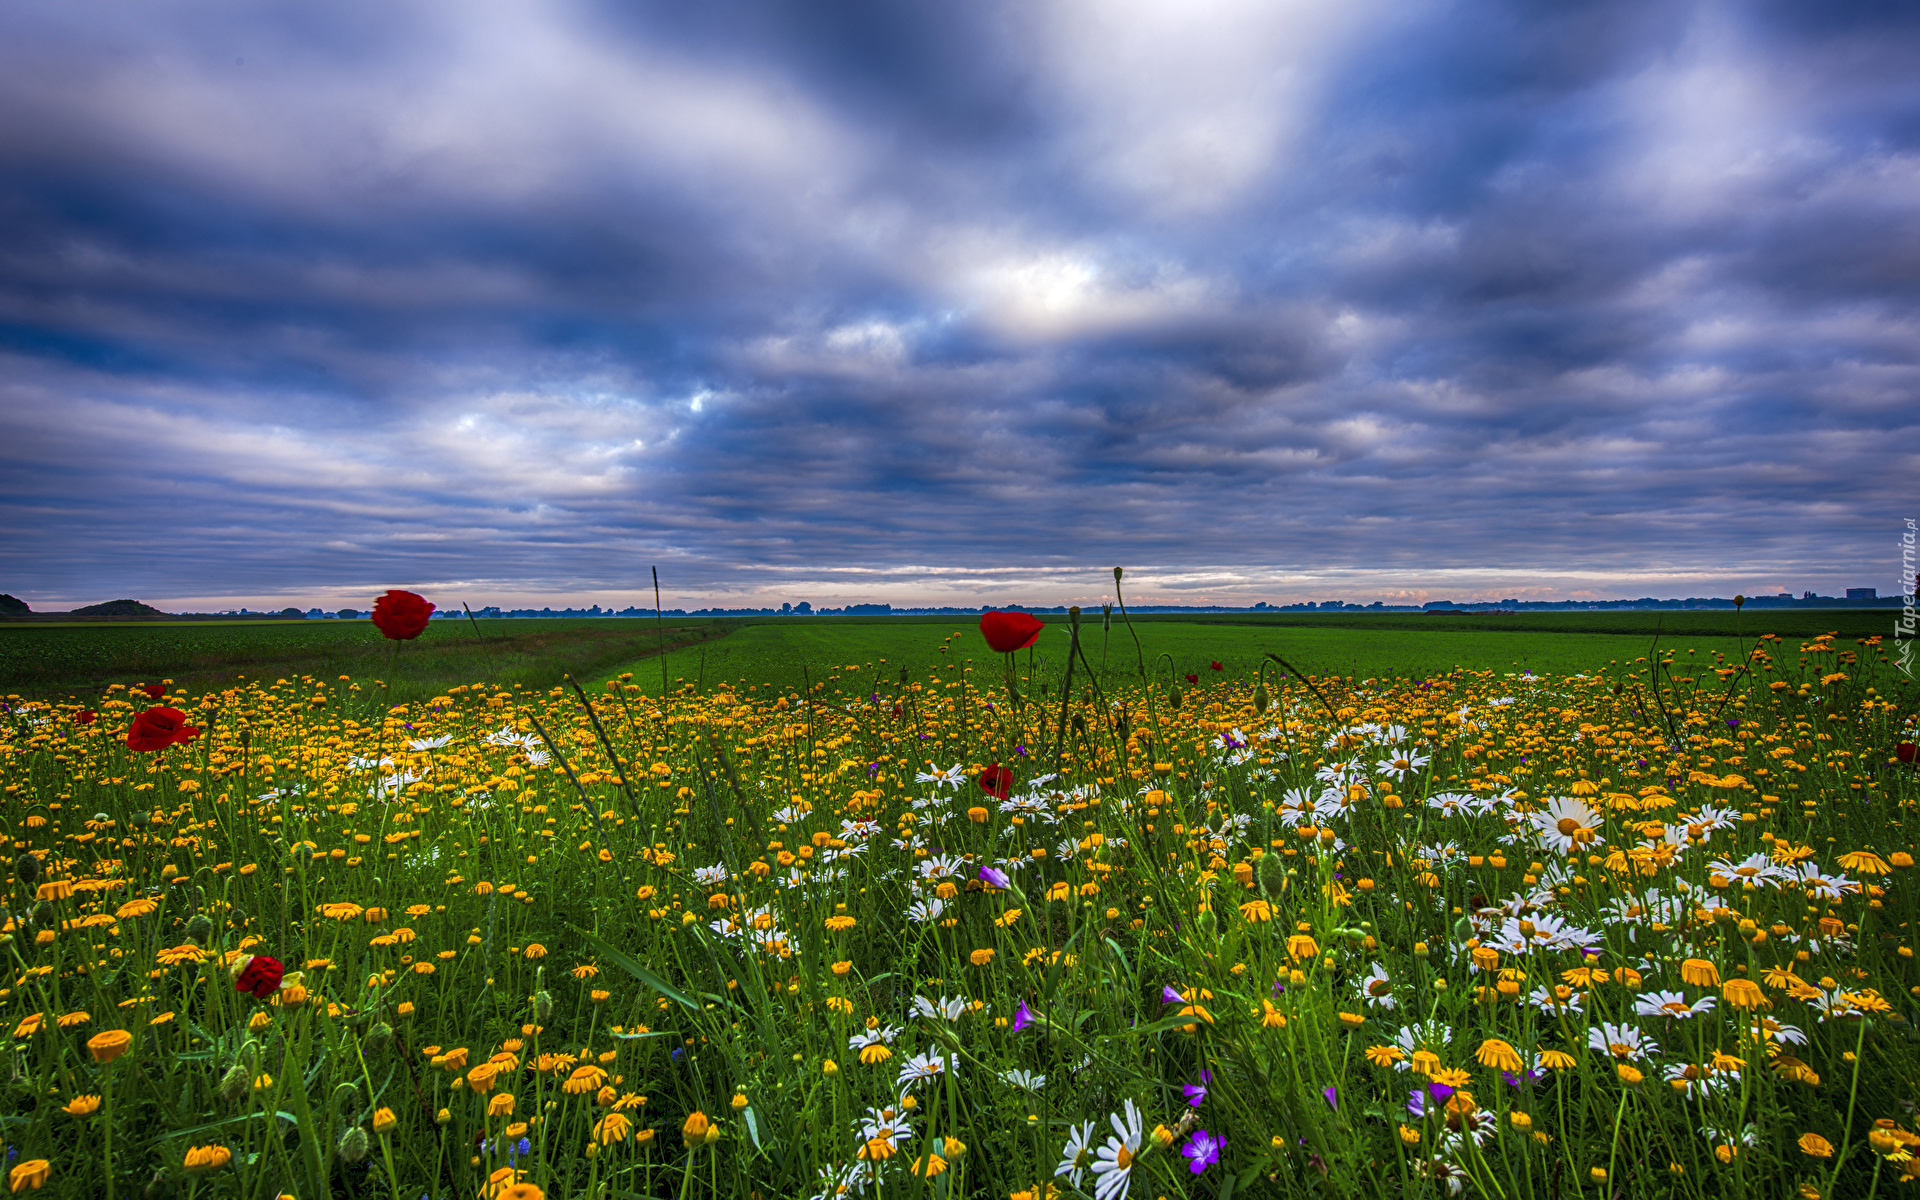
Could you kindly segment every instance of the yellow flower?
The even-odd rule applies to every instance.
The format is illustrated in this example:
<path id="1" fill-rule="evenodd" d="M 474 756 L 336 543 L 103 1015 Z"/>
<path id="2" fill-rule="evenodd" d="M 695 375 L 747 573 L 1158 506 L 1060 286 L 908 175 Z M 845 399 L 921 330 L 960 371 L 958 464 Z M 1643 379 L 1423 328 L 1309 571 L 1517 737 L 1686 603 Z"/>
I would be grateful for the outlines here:
<path id="1" fill-rule="evenodd" d="M 1514 1073 L 1519 1073 L 1524 1069 L 1524 1065 L 1513 1047 L 1507 1042 L 1497 1039 L 1486 1039 L 1479 1047 L 1476 1057 L 1482 1065 L 1497 1070 Z"/>
<path id="2" fill-rule="evenodd" d="M 1630 1086 L 1638 1084 L 1644 1080 L 1644 1074 L 1629 1064 L 1625 1063 L 1620 1063 L 1616 1065 L 1617 1073 L 1622 1082 Z"/>
<path id="3" fill-rule="evenodd" d="M 596 1093 L 607 1079 L 607 1072 L 596 1065 L 588 1064 L 576 1068 L 563 1085 L 563 1092 L 574 1095 Z"/>
<path id="4" fill-rule="evenodd" d="M 43 1014 L 36 1013 L 23 1018 L 16 1026 L 13 1032 L 13 1037 L 17 1039 L 27 1037 L 36 1033 L 41 1029 L 44 1022 Z"/>
<path id="5" fill-rule="evenodd" d="M 1834 1148 L 1830 1142 L 1822 1136 L 1813 1132 L 1806 1132 L 1798 1139 L 1797 1146 L 1807 1155 L 1822 1159 L 1830 1158 L 1834 1152 Z"/>
<path id="6" fill-rule="evenodd" d="M 1262 999 L 1263 1010 L 1261 1020 L 1262 1027 L 1271 1028 L 1285 1028 L 1287 1021 L 1286 1016 L 1268 999 Z"/>
<path id="7" fill-rule="evenodd" d="M 88 1041 L 87 1048 L 96 1061 L 104 1063 L 113 1061 L 122 1055 L 132 1042 L 132 1034 L 125 1030 L 108 1030 L 95 1035 Z"/>
<path id="8" fill-rule="evenodd" d="M 1365 1052 L 1368 1061 L 1377 1067 L 1389 1067 L 1406 1057 L 1405 1052 L 1396 1046 L 1388 1045 L 1377 1045 L 1368 1047 Z"/>
<path id="9" fill-rule="evenodd" d="M 1887 862 L 1871 851 L 1860 850 L 1841 855 L 1837 861 L 1843 869 L 1869 875 L 1889 873 L 1890 868 Z"/>
<path id="10" fill-rule="evenodd" d="M 1722 995 L 1729 1005 L 1736 1008 L 1763 1008 L 1771 1006 L 1759 984 L 1750 979 L 1734 978 L 1726 982 L 1722 989 Z"/>
<path id="11" fill-rule="evenodd" d="M 510 1092 L 503 1092 L 490 1098 L 487 1108 L 488 1117 L 508 1116 L 513 1113 L 516 1101 L 514 1094 Z"/>
<path id="12" fill-rule="evenodd" d="M 696 1110 L 686 1118 L 682 1130 L 683 1138 L 689 1145 L 696 1146 L 704 1143 L 711 1127 L 707 1117 L 700 1111 Z"/>
<path id="13" fill-rule="evenodd" d="M 825 927 L 832 932 L 841 932 L 853 928 L 857 923 L 854 917 L 843 915 L 836 915 L 825 920 Z"/>
<path id="14" fill-rule="evenodd" d="M 187 1171 L 197 1174 L 211 1172 L 228 1164 L 232 1157 L 231 1151 L 224 1145 L 215 1145 L 192 1147 L 187 1151 L 183 1165 Z"/>
<path id="15" fill-rule="evenodd" d="M 1683 981 L 1696 986 L 1709 987 L 1719 985 L 1721 981 L 1717 968 L 1711 961 L 1697 958 L 1688 958 L 1681 963 L 1680 972 Z"/>
<path id="16" fill-rule="evenodd" d="M 41 1188 L 49 1177 L 51 1168 L 49 1160 L 35 1159 L 23 1162 L 15 1166 L 10 1173 L 8 1179 L 10 1191 L 16 1193 L 24 1190 Z"/>
<path id="17" fill-rule="evenodd" d="M 1246 902 L 1239 906 L 1245 920 L 1251 923 L 1263 923 L 1271 921 L 1273 917 L 1272 905 L 1267 900 L 1259 899 Z"/>
<path id="18" fill-rule="evenodd" d="M 397 1124 L 397 1118 L 394 1112 L 389 1108 L 381 1107 L 374 1112 L 371 1123 L 373 1131 L 378 1134 L 387 1132 Z"/>
<path id="19" fill-rule="evenodd" d="M 63 1029 L 70 1029 L 88 1023 L 91 1018 L 88 1012 L 81 1010 L 62 1015 L 57 1020 L 58 1026 Z"/>
<path id="20" fill-rule="evenodd" d="M 1561 1050 L 1545 1050 L 1540 1053 L 1540 1063 L 1545 1068 L 1553 1070 L 1565 1070 L 1573 1068 L 1576 1064 L 1576 1060 L 1570 1055 Z"/>
<path id="21" fill-rule="evenodd" d="M 606 1145 L 625 1140 L 632 1131 L 633 1121 L 623 1113 L 616 1111 L 607 1114 L 593 1127 L 593 1137 L 599 1144 Z"/>
<path id="22" fill-rule="evenodd" d="M 1399 1136 L 1403 1143 L 1410 1145 L 1419 1145 L 1422 1135 L 1419 1129 L 1410 1127 L 1403 1124 L 1398 1127 Z"/>
<path id="23" fill-rule="evenodd" d="M 527 946 L 524 952 L 524 956 L 528 959 L 538 959 L 546 956 L 547 951 L 543 944 L 534 943 Z"/>
<path id="24" fill-rule="evenodd" d="M 968 959 L 974 967 L 982 967 L 990 964 L 995 954 L 995 950 L 991 948 L 981 948 L 971 952 Z"/>
<path id="25" fill-rule="evenodd" d="M 72 1116 L 88 1116 L 98 1110 L 102 1102 L 101 1095 L 80 1095 L 72 1099 L 62 1110 Z"/>
<path id="26" fill-rule="evenodd" d="M 1297 934 L 1287 938 L 1287 947 L 1289 955 L 1296 961 L 1302 961 L 1316 957 L 1319 951 L 1317 944 L 1311 936 L 1304 934 Z"/>
<path id="27" fill-rule="evenodd" d="M 591 964 L 583 964 L 570 970 L 570 975 L 579 980 L 586 980 L 597 976 L 599 972 L 598 966 Z"/>

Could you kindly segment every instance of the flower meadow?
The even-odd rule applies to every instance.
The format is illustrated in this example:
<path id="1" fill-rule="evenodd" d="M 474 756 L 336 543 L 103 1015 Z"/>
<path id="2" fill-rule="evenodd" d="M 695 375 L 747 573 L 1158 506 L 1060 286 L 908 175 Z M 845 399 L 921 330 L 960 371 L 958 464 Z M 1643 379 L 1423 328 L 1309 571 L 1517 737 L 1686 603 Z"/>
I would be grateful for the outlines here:
<path id="1" fill-rule="evenodd" d="M 1021 653 L 1042 631 L 1003 615 L 941 643 L 930 668 L 848 664 L 803 687 L 502 687 L 479 682 L 404 706 L 347 679 L 266 678 L 212 691 L 116 684 L 83 705 L 8 698 L 0 755 L 13 857 L 4 898 L 5 1182 L 68 1196 L 773 1197 L 1572 1196 L 1868 1196 L 1918 1179 L 1913 719 L 1879 694 L 1894 678 L 1876 641 L 1761 639 L 1712 662 L 1671 653 L 1573 678 L 1463 671 L 1415 680 L 1171 672 L 1039 674 Z"/>

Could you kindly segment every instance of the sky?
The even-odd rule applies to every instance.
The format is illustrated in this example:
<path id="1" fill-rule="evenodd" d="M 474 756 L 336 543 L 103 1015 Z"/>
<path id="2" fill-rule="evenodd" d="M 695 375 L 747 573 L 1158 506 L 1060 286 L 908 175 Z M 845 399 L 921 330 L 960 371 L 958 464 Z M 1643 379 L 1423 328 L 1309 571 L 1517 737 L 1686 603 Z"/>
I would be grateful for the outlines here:
<path id="1" fill-rule="evenodd" d="M 129 596 L 168 609 L 365 605 L 386 587 L 414 588 L 440 604 L 650 604 L 653 566 L 668 605 L 1101 603 L 1124 564 L 1130 602 L 1602 598 L 1898 590 L 1901 534 L 1920 499 L 1920 6 L 1910 3 L 1099 0 L 328 3 L 13 0 L 0 13 L 0 589 L 47 610 Z"/>

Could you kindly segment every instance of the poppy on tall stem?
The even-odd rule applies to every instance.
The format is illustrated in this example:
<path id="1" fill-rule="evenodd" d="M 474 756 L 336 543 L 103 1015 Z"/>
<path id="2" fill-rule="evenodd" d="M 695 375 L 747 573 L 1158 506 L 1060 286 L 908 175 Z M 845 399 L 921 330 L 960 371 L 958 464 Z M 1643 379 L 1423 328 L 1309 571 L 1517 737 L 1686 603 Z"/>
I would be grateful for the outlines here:
<path id="1" fill-rule="evenodd" d="M 981 616 L 980 629 L 990 647 L 997 652 L 1008 654 L 1031 647 L 1045 628 L 1045 623 L 1027 613 L 1015 611 L 989 611 Z"/>
<path id="2" fill-rule="evenodd" d="M 982 789 L 1000 800 L 1008 800 L 1014 777 L 1012 771 L 996 762 L 985 769 L 976 780 Z"/>
<path id="3" fill-rule="evenodd" d="M 126 742 L 129 749 L 142 753 L 154 752 L 173 744 L 187 742 L 198 736 L 201 731 L 198 727 L 186 723 L 186 714 L 179 709 L 168 707 L 152 707 L 136 715 L 127 733 Z"/>
<path id="4" fill-rule="evenodd" d="M 390 589 L 375 601 L 371 615 L 372 622 L 387 639 L 410 640 L 418 637 L 424 630 L 435 609 L 434 605 L 415 593 L 397 589 Z"/>

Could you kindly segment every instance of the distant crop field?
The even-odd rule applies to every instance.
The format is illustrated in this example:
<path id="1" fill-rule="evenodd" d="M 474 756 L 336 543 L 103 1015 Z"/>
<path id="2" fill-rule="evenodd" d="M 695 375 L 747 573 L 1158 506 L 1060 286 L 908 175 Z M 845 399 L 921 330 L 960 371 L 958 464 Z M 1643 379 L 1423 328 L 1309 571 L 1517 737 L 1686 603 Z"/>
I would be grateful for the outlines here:
<path id="1" fill-rule="evenodd" d="M 83 694 L 111 684 L 169 679 L 205 686 L 240 677 L 311 675 L 385 681 L 395 699 L 422 697 L 457 683 L 486 678 L 508 682 L 553 683 L 565 672 L 591 677 L 654 652 L 661 635 L 652 620 L 588 619 L 493 619 L 479 622 L 479 636 L 466 621 L 432 621 L 418 639 L 401 644 L 386 638 L 368 621 L 203 622 L 48 625 L 0 625 L 0 691 L 30 695 Z M 667 645 L 684 645 L 718 635 L 727 627 L 704 621 L 676 621 L 664 626 Z"/>
<path id="2" fill-rule="evenodd" d="M 1600 673 L 1648 654 L 1659 632 L 1659 650 L 1687 656 L 1739 655 L 1731 614 L 1671 613 L 1658 616 L 1694 618 L 1657 632 L 1652 614 L 1536 614 L 1523 618 L 1460 619 L 1409 614 L 1315 620 L 1289 616 L 1179 620 L 1159 615 L 1135 619 L 1131 632 L 1117 617 L 1105 631 L 1097 611 L 1082 625 L 1082 643 L 1089 665 L 1110 675 L 1137 674 L 1143 660 L 1151 671 L 1219 677 L 1210 664 L 1218 661 L 1226 677 L 1242 678 L 1258 670 L 1267 653 L 1277 653 L 1303 672 L 1367 678 L 1418 677 L 1463 669 L 1544 673 Z M 954 657 L 982 662 L 996 657 L 982 644 L 974 618 L 810 618 L 747 622 L 730 636 L 668 653 L 664 666 L 669 682 L 795 687 L 832 678 L 876 680 Z M 1756 633 L 1814 637 L 1839 625 L 1847 636 L 1869 636 L 1857 613 L 1776 613 L 1799 621 L 1769 621 L 1764 629 L 1742 626 L 1750 647 Z M 1049 626 L 1031 653 L 1017 656 L 1023 670 L 1052 675 L 1064 667 L 1069 636 L 1065 617 L 1047 617 Z M 632 666 L 637 681 L 656 694 L 661 686 L 660 662 Z M 1592 618 L 1625 618 L 1599 622 L 1617 633 L 1585 628 Z"/>

